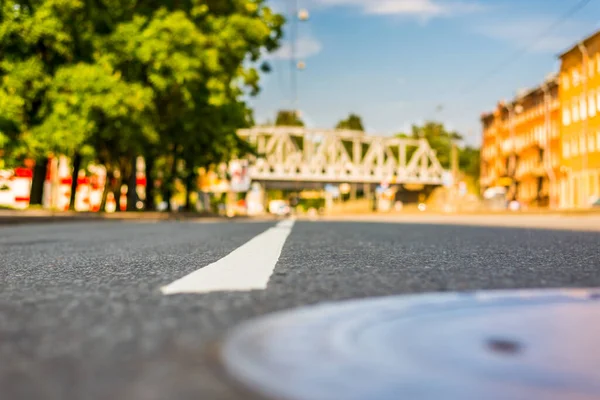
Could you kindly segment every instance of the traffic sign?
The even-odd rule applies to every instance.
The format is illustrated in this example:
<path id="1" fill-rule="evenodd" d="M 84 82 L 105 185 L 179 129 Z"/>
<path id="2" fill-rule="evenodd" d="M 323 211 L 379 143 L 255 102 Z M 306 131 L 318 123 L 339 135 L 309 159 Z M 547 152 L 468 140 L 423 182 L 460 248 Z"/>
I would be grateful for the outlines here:
<path id="1" fill-rule="evenodd" d="M 459 183 L 459 196 L 464 197 L 467 193 L 467 186 L 466 182 L 462 181 L 460 182 Z"/>
<path id="2" fill-rule="evenodd" d="M 338 186 L 330 185 L 332 184 L 328 184 L 326 185 L 325 186 L 325 191 L 331 194 L 333 198 L 336 198 L 340 196 L 340 190 Z"/>
<path id="3" fill-rule="evenodd" d="M 229 173 L 231 177 L 230 183 L 230 187 L 233 192 L 247 192 L 250 188 L 251 180 L 248 171 L 248 162 L 245 160 L 232 160 L 229 165 Z"/>
<path id="4" fill-rule="evenodd" d="M 450 187 L 453 185 L 454 181 L 453 174 L 450 172 L 447 171 L 442 174 L 442 183 L 444 187 Z"/>

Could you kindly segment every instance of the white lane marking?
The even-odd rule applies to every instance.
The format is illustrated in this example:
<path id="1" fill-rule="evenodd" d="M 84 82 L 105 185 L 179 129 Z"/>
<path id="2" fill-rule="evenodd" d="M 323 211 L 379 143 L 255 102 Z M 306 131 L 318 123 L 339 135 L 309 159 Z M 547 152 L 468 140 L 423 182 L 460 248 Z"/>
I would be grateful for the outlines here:
<path id="1" fill-rule="evenodd" d="M 276 226 L 271 228 L 255 237 L 223 258 L 207 266 L 193 272 L 160 289 L 164 295 L 180 293 L 205 293 L 215 291 L 243 291 L 261 289 L 265 289 L 280 255 L 285 242 L 291 231 L 294 224 L 293 218 L 279 222 Z"/>

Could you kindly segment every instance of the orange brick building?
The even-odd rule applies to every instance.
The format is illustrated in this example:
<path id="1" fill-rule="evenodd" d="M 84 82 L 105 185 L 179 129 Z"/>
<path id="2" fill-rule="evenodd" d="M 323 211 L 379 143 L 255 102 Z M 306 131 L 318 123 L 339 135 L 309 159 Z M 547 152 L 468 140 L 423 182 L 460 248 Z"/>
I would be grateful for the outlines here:
<path id="1" fill-rule="evenodd" d="M 560 71 L 561 135 L 562 149 L 560 183 L 560 207 L 565 208 L 585 208 L 590 206 L 600 194 L 600 31 L 590 36 L 560 55 L 561 64 Z"/>
<path id="2" fill-rule="evenodd" d="M 518 200 L 521 204 L 532 207 L 555 207 L 559 204 L 560 143 L 560 114 L 558 81 L 556 77 L 552 76 L 539 86 L 521 93 L 509 103 L 501 102 L 492 113 L 482 114 L 483 136 L 481 155 L 481 187 L 484 191 L 489 188 L 498 187 L 506 188 L 506 200 Z"/>

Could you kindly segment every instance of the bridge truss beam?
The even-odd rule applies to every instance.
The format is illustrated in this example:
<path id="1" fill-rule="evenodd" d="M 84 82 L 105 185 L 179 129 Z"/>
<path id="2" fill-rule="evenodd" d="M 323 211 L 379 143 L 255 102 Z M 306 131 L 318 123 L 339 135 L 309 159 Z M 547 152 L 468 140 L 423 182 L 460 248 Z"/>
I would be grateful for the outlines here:
<path id="1" fill-rule="evenodd" d="M 356 131 L 310 129 L 294 127 L 256 127 L 238 131 L 238 135 L 256 147 L 259 155 L 250 165 L 249 172 L 251 179 L 263 181 L 295 181 L 318 182 L 378 183 L 384 181 L 403 184 L 441 185 L 444 171 L 435 154 L 425 139 L 413 139 L 377 136 L 372 136 Z"/>

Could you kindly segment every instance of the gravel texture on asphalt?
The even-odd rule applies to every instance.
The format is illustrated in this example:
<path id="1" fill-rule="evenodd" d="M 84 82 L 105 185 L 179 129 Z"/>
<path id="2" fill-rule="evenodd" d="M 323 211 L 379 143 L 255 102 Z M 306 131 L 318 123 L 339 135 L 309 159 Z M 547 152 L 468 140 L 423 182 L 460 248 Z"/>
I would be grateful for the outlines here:
<path id="1" fill-rule="evenodd" d="M 163 296 L 159 287 L 217 260 L 276 223 L 222 222 L 93 222 L 14 226 L 0 229 L 0 398 L 7 399 L 93 400 L 224 399 L 230 400 L 248 398 L 219 373 L 213 354 L 214 345 L 228 329 L 245 320 L 269 312 L 326 301 L 422 292 L 511 288 L 600 287 L 600 233 L 568 231 L 445 225 L 332 222 L 296 222 L 266 291 L 225 292 Z"/>

